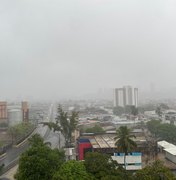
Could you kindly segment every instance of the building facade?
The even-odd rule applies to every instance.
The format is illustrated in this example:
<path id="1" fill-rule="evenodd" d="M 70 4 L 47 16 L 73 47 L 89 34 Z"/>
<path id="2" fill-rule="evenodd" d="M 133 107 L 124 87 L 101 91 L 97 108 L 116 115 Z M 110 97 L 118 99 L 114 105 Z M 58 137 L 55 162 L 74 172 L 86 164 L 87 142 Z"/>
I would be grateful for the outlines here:
<path id="1" fill-rule="evenodd" d="M 117 163 L 121 165 L 125 168 L 126 167 L 126 170 L 138 170 L 142 169 L 142 153 L 138 152 L 131 152 L 133 153 L 128 153 L 128 155 L 126 155 L 126 162 L 125 160 L 126 165 L 124 163 L 124 155 L 126 154 L 122 153 L 114 153 L 114 156 L 111 156 L 113 160 L 119 162 Z"/>
<path id="2" fill-rule="evenodd" d="M 7 123 L 7 117 L 8 119 L 7 112 L 7 102 L 0 102 L 0 124 L 3 123 Z"/>
<path id="3" fill-rule="evenodd" d="M 114 91 L 114 107 L 118 107 L 118 106 L 122 107 L 129 106 L 133 106 L 138 107 L 138 88 L 133 88 L 130 86 L 125 86 L 122 88 L 115 88 Z"/>
<path id="4" fill-rule="evenodd" d="M 29 112 L 28 103 L 25 101 L 23 101 L 21 106 L 22 108 L 22 112 L 23 116 L 22 114 L 23 122 L 27 122 L 29 119 Z"/>
<path id="5" fill-rule="evenodd" d="M 0 102 L 0 119 L 7 119 L 7 102 Z"/>
<path id="6" fill-rule="evenodd" d="M 123 88 L 116 88 L 114 91 L 114 107 L 115 107 L 119 106 L 124 107 L 124 92 Z"/>

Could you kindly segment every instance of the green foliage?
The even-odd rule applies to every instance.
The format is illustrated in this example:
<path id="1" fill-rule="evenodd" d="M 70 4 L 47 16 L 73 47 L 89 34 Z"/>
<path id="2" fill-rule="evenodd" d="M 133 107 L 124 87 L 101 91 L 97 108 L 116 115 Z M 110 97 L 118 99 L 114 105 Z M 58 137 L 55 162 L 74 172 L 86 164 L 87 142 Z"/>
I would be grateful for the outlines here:
<path id="1" fill-rule="evenodd" d="M 167 104 L 161 103 L 160 106 L 161 109 L 168 110 L 169 108 L 169 106 Z"/>
<path id="2" fill-rule="evenodd" d="M 123 107 L 117 106 L 119 107 L 114 107 L 113 111 L 113 115 L 114 114 L 118 116 L 121 116 L 123 114 L 130 114 L 135 116 L 138 115 L 138 108 L 134 107 L 136 106 L 130 105 L 125 106 L 127 107 Z"/>
<path id="3" fill-rule="evenodd" d="M 87 133 L 101 133 L 105 132 L 101 126 L 97 124 L 95 126 L 91 128 L 88 128 L 84 131 Z"/>
<path id="4" fill-rule="evenodd" d="M 148 122 L 147 121 L 147 126 L 150 132 L 157 138 L 163 140 L 169 141 L 170 143 L 174 143 L 175 145 L 176 141 L 176 126 L 171 124 L 161 124 L 160 121 L 156 120 L 152 120 Z"/>
<path id="5" fill-rule="evenodd" d="M 38 135 L 34 135 L 29 141 L 31 146 L 26 152 L 21 155 L 19 162 L 19 166 L 16 176 L 15 174 L 15 179 L 20 180 L 81 180 L 158 180 L 162 179 L 167 180 L 172 180 L 176 179 L 172 172 L 167 168 L 159 161 L 157 161 L 152 164 L 145 167 L 144 169 L 136 171 L 133 175 L 120 166 L 119 166 L 117 162 L 112 160 L 111 156 L 105 154 L 94 152 L 90 153 L 90 152 L 86 153 L 85 161 L 78 161 L 72 160 L 65 162 L 65 158 L 64 151 L 60 151 L 57 149 L 53 150 L 46 146 L 42 138 Z"/>
<path id="6" fill-rule="evenodd" d="M 8 132 L 11 136 L 12 138 L 12 142 L 16 141 L 15 142 L 19 139 L 24 137 L 31 132 L 31 131 L 34 127 L 35 126 L 30 123 L 21 123 L 14 126 L 10 127 L 9 126 Z"/>
<path id="7" fill-rule="evenodd" d="M 55 122 L 43 122 L 41 123 L 45 126 L 48 126 L 49 128 L 50 129 L 54 131 L 54 132 L 59 131 L 61 131 L 61 125 L 60 127 L 59 122 L 53 123 Z"/>
<path id="8" fill-rule="evenodd" d="M 71 143 L 72 133 L 76 128 L 76 127 L 78 120 L 78 112 L 73 111 L 71 112 L 71 116 L 68 115 L 68 113 L 63 111 L 61 106 L 59 106 L 58 109 L 58 115 L 56 119 L 57 119 L 57 122 L 59 122 L 61 126 L 61 131 L 65 139 L 65 146 L 68 147 L 69 147 Z"/>
<path id="9" fill-rule="evenodd" d="M 118 129 L 117 129 L 116 133 L 116 137 L 114 139 L 116 140 L 115 145 L 116 145 L 119 152 L 121 152 L 125 153 L 124 158 L 124 162 L 125 168 L 126 170 L 126 155 L 127 153 L 132 151 L 133 150 L 137 147 L 137 144 L 131 139 L 134 138 L 135 138 L 135 136 L 131 134 L 131 129 L 128 129 L 127 126 L 122 126 Z"/>
<path id="10" fill-rule="evenodd" d="M 156 115 L 157 113 L 159 117 L 161 117 L 163 113 L 162 110 L 168 110 L 169 109 L 168 105 L 167 105 L 163 103 L 161 103 L 161 104 L 157 106 L 156 111 L 155 109 Z"/>
<path id="11" fill-rule="evenodd" d="M 131 105 L 127 105 L 125 108 L 125 113 L 128 114 L 134 115 L 134 116 L 138 115 L 138 110 L 135 106 Z"/>
<path id="12" fill-rule="evenodd" d="M 114 107 L 113 110 L 113 114 L 119 116 L 120 116 L 125 113 L 125 109 L 123 107 L 117 106 L 119 107 Z"/>
<path id="13" fill-rule="evenodd" d="M 159 125 L 160 125 L 160 121 L 158 120 L 152 120 L 148 122 L 147 123 L 147 127 L 151 133 L 155 135 L 156 136 L 158 132 L 157 133 L 158 129 Z"/>
<path id="14" fill-rule="evenodd" d="M 116 141 L 115 145 L 116 145 L 119 152 L 124 152 L 126 155 L 129 151 L 130 152 L 136 148 L 137 147 L 136 143 L 131 139 L 136 137 L 135 136 L 131 134 L 131 129 L 128 129 L 127 126 L 122 126 L 118 129 L 117 129 L 116 133 L 116 137 L 114 138 Z"/>
<path id="15" fill-rule="evenodd" d="M 93 179 L 93 176 L 89 175 L 91 174 L 88 174 L 84 165 L 83 162 L 72 160 L 69 161 L 63 164 L 59 170 L 59 171 L 56 172 L 53 177 L 53 180 L 89 180 Z"/>
<path id="16" fill-rule="evenodd" d="M 176 180 L 176 178 L 169 169 L 165 167 L 161 161 L 156 161 L 152 164 L 147 166 L 141 170 L 139 170 L 135 173 L 134 178 L 134 180 Z"/>
<path id="17" fill-rule="evenodd" d="M 140 113 L 142 110 L 142 112 L 147 111 L 154 111 L 156 108 L 157 107 L 153 104 L 146 104 L 139 107 L 139 109 Z"/>
<path id="18" fill-rule="evenodd" d="M 33 147 L 41 146 L 45 146 L 43 138 L 38 134 L 33 135 L 30 139 L 29 137 L 29 141 L 28 139 L 30 145 Z"/>
<path id="19" fill-rule="evenodd" d="M 0 147 L 2 147 L 4 143 L 5 142 L 0 141 Z"/>
<path id="20" fill-rule="evenodd" d="M 125 176 L 125 172 L 124 169 L 119 166 L 117 162 L 112 160 L 112 158 L 108 155 L 100 153 L 94 152 L 89 152 L 87 153 L 86 154 L 84 163 L 87 171 L 87 172 L 92 174 L 96 179 L 107 179 L 109 177 L 115 177 L 122 180 Z"/>
<path id="21" fill-rule="evenodd" d="M 97 107 L 89 107 L 85 108 L 85 109 L 80 111 L 80 113 L 87 114 L 107 114 L 109 113 L 105 110 Z"/>
<path id="22" fill-rule="evenodd" d="M 144 114 L 145 110 L 146 109 L 142 106 L 139 106 L 138 108 L 138 112 L 142 114 Z"/>
<path id="23" fill-rule="evenodd" d="M 1 128 L 7 128 L 8 127 L 8 123 L 6 122 L 1 122 L 0 125 Z"/>
<path id="24" fill-rule="evenodd" d="M 39 136 L 37 135 L 38 136 L 33 136 L 30 140 L 31 147 L 25 152 L 21 155 L 19 162 L 19 166 L 17 174 L 15 176 L 16 179 L 19 180 L 43 180 L 47 180 L 51 179 L 53 175 L 60 167 L 65 161 L 65 158 L 64 151 L 60 151 L 56 149 L 54 150 L 51 149 L 44 144 Z M 39 140 L 39 142 L 37 145 L 37 140 Z"/>
<path id="25" fill-rule="evenodd" d="M 0 166 L 0 176 L 2 172 L 4 167 L 4 164 L 3 164 L 1 165 Z"/>

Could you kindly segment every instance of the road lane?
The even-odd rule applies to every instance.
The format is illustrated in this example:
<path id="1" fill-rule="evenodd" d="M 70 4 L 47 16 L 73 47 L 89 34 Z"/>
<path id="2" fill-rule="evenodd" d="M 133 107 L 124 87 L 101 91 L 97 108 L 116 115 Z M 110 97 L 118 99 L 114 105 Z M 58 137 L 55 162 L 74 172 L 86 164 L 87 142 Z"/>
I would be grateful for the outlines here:
<path id="1" fill-rule="evenodd" d="M 21 146 L 17 147 L 12 147 L 11 149 L 7 150 L 6 155 L 3 159 L 0 159 L 0 165 L 3 164 L 5 165 L 5 167 L 7 166 L 21 155 L 24 151 L 28 149 L 29 145 L 28 141 L 26 140 Z M 58 146 L 56 138 L 58 138 L 58 136 L 51 131 L 49 129 L 47 126 L 43 126 L 42 124 L 38 124 L 38 126 L 34 132 L 33 134 L 37 133 L 41 135 L 44 139 L 44 140 L 48 142 L 48 141 L 52 143 L 54 148 Z M 52 103 L 49 109 L 48 115 L 45 119 L 44 121 L 48 122 L 49 121 L 55 121 L 55 117 L 54 116 L 55 112 L 54 112 L 56 109 L 54 105 Z"/>

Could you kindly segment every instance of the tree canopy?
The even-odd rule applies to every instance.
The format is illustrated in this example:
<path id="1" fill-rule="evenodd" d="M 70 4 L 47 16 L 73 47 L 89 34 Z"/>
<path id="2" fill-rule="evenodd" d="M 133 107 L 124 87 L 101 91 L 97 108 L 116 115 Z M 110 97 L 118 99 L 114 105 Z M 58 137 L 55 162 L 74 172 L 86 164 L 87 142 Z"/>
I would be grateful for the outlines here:
<path id="1" fill-rule="evenodd" d="M 116 140 L 115 145 L 116 145 L 119 152 L 124 152 L 126 155 L 129 151 L 130 153 L 135 148 L 137 147 L 136 143 L 131 139 L 136 137 L 132 134 L 131 133 L 131 129 L 128 129 L 127 126 L 122 126 L 118 129 L 117 129 L 116 133 L 116 137 L 114 139 Z"/>
<path id="2" fill-rule="evenodd" d="M 51 179 L 56 170 L 60 168 L 60 167 L 65 161 L 65 156 L 64 151 L 60 151 L 57 149 L 52 150 L 43 143 L 40 136 L 38 135 L 34 135 L 30 140 L 31 147 L 21 155 L 19 162 L 19 167 L 17 173 L 14 177 L 18 180 L 43 180 L 47 180 Z"/>
<path id="3" fill-rule="evenodd" d="M 135 116 L 138 115 L 138 108 L 137 108 L 133 105 L 128 105 L 124 107 L 122 107 L 118 106 L 113 108 L 113 114 L 118 115 L 116 116 L 121 116 L 123 114 L 130 114 Z"/>
<path id="4" fill-rule="evenodd" d="M 56 172 L 53 177 L 53 180 L 89 180 L 93 179 L 93 176 L 92 176 L 87 172 L 83 162 L 72 160 L 65 162 L 60 168 L 59 171 Z"/>
<path id="5" fill-rule="evenodd" d="M 133 150 L 137 147 L 137 144 L 131 139 L 134 138 L 135 138 L 135 136 L 131 134 L 131 129 L 128 129 L 127 126 L 122 126 L 118 129 L 117 129 L 116 133 L 116 137 L 114 139 L 116 140 L 115 145 L 117 146 L 117 150 L 120 152 L 123 152 L 124 154 L 124 166 L 126 170 L 126 155 L 127 153 L 132 151 Z"/>
<path id="6" fill-rule="evenodd" d="M 134 180 L 176 180 L 176 178 L 173 174 L 169 169 L 165 167 L 161 161 L 155 161 L 155 162 L 147 166 L 141 170 L 139 170 L 135 173 L 134 178 Z"/>
<path id="7" fill-rule="evenodd" d="M 86 154 L 84 163 L 87 171 L 93 175 L 96 179 L 108 179 L 109 177 L 113 178 L 114 177 L 121 179 L 124 179 L 125 175 L 124 169 L 120 166 L 119 166 L 117 162 L 112 160 L 111 156 L 109 156 L 109 155 L 96 152 L 90 152 L 86 153 Z"/>
<path id="8" fill-rule="evenodd" d="M 19 162 L 19 166 L 16 176 L 15 174 L 15 179 L 20 180 L 157 180 L 164 179 L 166 180 L 175 179 L 175 177 L 169 169 L 164 166 L 161 162 L 157 161 L 152 164 L 147 166 L 143 169 L 137 171 L 133 174 L 127 171 L 123 168 L 115 161 L 113 161 L 110 155 L 100 153 L 96 152 L 88 152 L 85 157 L 85 161 L 79 161 L 71 160 L 66 162 L 65 159 L 64 152 L 57 149 L 53 150 L 46 146 L 42 141 L 41 136 L 36 135 L 31 138 L 30 142 L 31 146 L 26 152 L 21 155 Z M 40 142 L 37 145 L 37 140 Z"/>
<path id="9" fill-rule="evenodd" d="M 16 143 L 20 141 L 22 139 L 34 129 L 34 125 L 30 123 L 19 123 L 19 124 L 12 126 L 8 128 L 8 132 L 11 136 L 13 144 L 14 142 Z"/>
<path id="10" fill-rule="evenodd" d="M 125 113 L 125 109 L 123 107 L 117 106 L 119 107 L 114 107 L 113 110 L 113 114 L 119 116 L 120 116 Z"/>
<path id="11" fill-rule="evenodd" d="M 158 120 L 152 120 L 148 122 L 147 123 L 147 127 L 149 131 L 153 134 L 155 138 L 162 140 L 165 140 L 171 143 L 176 143 L 176 126 L 171 124 L 160 124 L 162 123 Z"/>
<path id="12" fill-rule="evenodd" d="M 100 133 L 105 132 L 101 126 L 97 124 L 96 125 L 90 128 L 88 128 L 84 131 L 87 133 Z"/>

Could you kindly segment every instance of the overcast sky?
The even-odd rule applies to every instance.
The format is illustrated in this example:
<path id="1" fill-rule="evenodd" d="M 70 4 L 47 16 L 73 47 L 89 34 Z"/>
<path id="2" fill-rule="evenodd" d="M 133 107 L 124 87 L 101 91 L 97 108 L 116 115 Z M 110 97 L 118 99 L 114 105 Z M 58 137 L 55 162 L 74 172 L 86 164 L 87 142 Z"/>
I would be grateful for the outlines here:
<path id="1" fill-rule="evenodd" d="M 159 88 L 171 88 L 176 86 L 176 0 L 72 0 L 0 0 L 0 99 L 20 97 L 27 98 L 31 97 L 48 99 L 70 97 L 78 96 L 84 94 L 95 91 L 100 88 L 110 88 L 122 86 L 127 84 L 138 87 L 142 89 L 149 89 L 150 84 L 152 83 Z"/>

